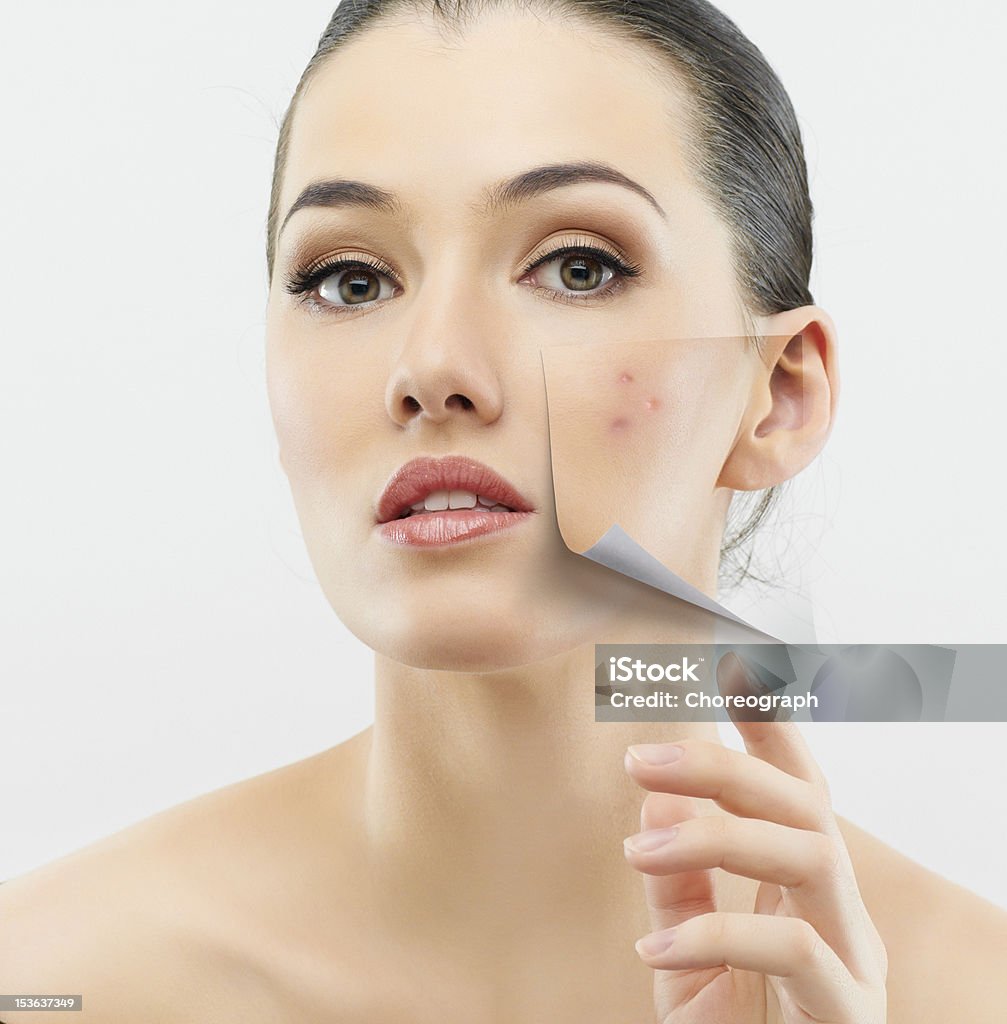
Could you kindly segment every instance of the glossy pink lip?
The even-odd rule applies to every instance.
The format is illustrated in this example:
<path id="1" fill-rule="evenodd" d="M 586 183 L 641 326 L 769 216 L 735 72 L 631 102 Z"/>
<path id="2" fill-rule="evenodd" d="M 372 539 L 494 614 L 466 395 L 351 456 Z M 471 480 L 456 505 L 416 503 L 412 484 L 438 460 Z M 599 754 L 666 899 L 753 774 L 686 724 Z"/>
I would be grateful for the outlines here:
<path id="1" fill-rule="evenodd" d="M 535 509 L 517 489 L 487 465 L 463 456 L 448 456 L 440 458 L 421 457 L 406 463 L 390 479 L 377 504 L 376 521 L 383 536 L 394 543 L 419 546 L 436 546 L 476 537 L 508 528 L 528 519 Z M 512 510 L 493 512 L 481 506 L 406 515 L 414 504 L 424 499 L 433 491 L 463 490 L 480 495 Z"/>

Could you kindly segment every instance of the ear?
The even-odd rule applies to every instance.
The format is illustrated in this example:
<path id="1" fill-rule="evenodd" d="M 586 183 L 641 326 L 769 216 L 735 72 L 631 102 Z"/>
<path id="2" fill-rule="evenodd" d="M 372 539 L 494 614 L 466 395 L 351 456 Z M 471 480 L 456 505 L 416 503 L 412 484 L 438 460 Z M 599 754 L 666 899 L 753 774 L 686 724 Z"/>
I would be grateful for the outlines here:
<path id="1" fill-rule="evenodd" d="M 763 354 L 752 381 L 750 396 L 734 445 L 721 471 L 718 486 L 739 490 L 757 490 L 776 485 L 797 475 L 820 453 L 832 429 L 839 392 L 835 328 L 829 315 L 817 306 L 806 306 L 757 319 L 756 325 L 763 342 Z"/>

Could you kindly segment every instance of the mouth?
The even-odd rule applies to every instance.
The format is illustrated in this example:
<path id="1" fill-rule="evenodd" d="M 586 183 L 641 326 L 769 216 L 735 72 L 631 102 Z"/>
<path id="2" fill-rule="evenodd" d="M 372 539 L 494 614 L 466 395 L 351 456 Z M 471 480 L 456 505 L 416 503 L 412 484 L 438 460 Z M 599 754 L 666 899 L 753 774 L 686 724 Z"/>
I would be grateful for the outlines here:
<path id="1" fill-rule="evenodd" d="M 482 495 L 477 495 L 465 490 L 441 490 L 430 493 L 425 499 L 414 504 L 406 511 L 396 517 L 402 519 L 418 515 L 442 512 L 447 510 L 481 508 L 494 512 L 514 512 L 513 508 Z"/>
<path id="2" fill-rule="evenodd" d="M 529 518 L 535 507 L 508 481 L 487 465 L 463 456 L 449 456 L 441 458 L 421 457 L 406 463 L 392 476 L 377 502 L 375 521 L 386 538 L 396 543 L 431 546 L 449 543 L 495 532 Z"/>

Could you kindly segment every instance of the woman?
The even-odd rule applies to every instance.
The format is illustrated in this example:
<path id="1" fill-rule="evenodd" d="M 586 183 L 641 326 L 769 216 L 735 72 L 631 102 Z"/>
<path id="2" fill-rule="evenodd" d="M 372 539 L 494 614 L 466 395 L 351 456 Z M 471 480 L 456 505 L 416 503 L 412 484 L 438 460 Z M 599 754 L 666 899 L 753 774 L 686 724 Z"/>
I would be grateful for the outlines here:
<path id="1" fill-rule="evenodd" d="M 552 467 L 543 356 L 566 344 L 601 354 L 578 381 L 584 438 L 571 470 L 585 521 L 605 502 L 632 515 L 659 559 L 712 596 L 732 494 L 767 490 L 798 474 L 825 445 L 838 399 L 835 327 L 809 296 L 810 212 L 799 136 L 786 95 L 755 49 L 710 6 L 694 3 L 487 5 L 449 12 L 388 3 L 343 3 L 322 39 L 282 129 L 269 220 L 268 385 L 279 449 L 315 570 L 333 610 L 376 654 L 375 726 L 318 755 L 184 804 L 0 887 L 0 992 L 81 992 L 84 1020 L 742 1022 L 1002 1021 L 1005 1010 L 1005 915 L 919 866 L 832 814 L 825 782 L 792 724 L 739 723 L 748 754 L 724 749 L 711 723 L 595 723 L 592 650 L 596 643 L 691 641 L 709 636 L 710 616 L 573 554 L 558 529 L 564 466 Z M 644 380 L 664 390 L 628 397 L 616 387 Z M 667 338 L 667 355 L 642 358 Z"/>

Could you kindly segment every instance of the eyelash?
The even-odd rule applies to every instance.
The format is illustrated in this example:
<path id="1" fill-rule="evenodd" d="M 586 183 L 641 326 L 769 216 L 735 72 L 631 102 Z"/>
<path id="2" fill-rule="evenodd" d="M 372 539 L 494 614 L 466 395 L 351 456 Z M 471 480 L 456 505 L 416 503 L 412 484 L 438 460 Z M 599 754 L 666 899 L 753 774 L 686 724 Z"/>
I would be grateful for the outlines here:
<path id="1" fill-rule="evenodd" d="M 375 305 L 376 301 L 340 306 L 314 297 L 315 290 L 328 277 L 346 270 L 367 269 L 386 277 L 398 284 L 396 277 L 389 267 L 374 259 L 361 256 L 350 259 L 337 258 L 295 269 L 284 286 L 290 294 L 302 296 L 301 301 L 314 308 L 336 312 L 338 316 L 352 311 L 355 305 L 365 307 Z M 643 271 L 640 265 L 612 250 L 591 242 L 577 239 L 570 244 L 560 246 L 539 257 L 535 257 L 523 268 L 523 275 L 564 256 L 572 255 L 589 256 L 624 279 L 612 286 L 611 279 L 603 290 L 595 290 L 584 294 L 595 297 L 620 291 L 628 279 L 640 276 Z M 552 292 L 555 300 L 580 304 L 591 300 L 574 298 L 568 293 L 558 293 L 553 289 L 540 286 L 535 290 Z"/>

